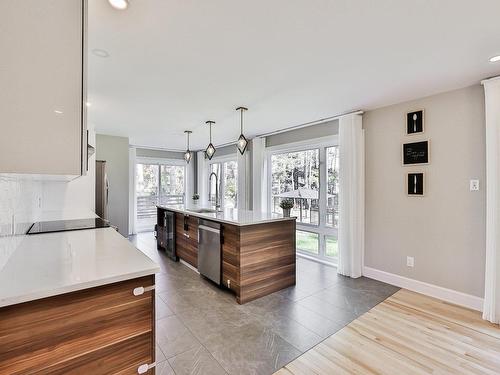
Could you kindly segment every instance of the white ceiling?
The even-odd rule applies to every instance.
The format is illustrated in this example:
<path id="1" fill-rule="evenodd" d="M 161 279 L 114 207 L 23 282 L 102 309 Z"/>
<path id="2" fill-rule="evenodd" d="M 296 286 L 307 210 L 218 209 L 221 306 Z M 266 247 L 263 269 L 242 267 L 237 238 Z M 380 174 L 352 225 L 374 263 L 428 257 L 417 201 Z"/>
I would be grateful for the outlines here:
<path id="1" fill-rule="evenodd" d="M 500 0 L 186 0 L 131 0 L 127 11 L 112 9 L 107 0 L 89 0 L 89 51 L 95 48 L 107 50 L 111 56 L 102 58 L 89 54 L 89 118 L 99 133 L 128 136 L 131 144 L 172 149 L 185 149 L 184 129 L 192 129 L 191 149 L 203 149 L 208 142 L 208 128 L 203 122 L 214 119 L 213 143 L 217 145 L 236 140 L 239 134 L 239 115 L 234 109 L 241 104 L 250 108 L 246 116 L 245 132 L 248 137 L 358 109 L 365 110 L 466 86 L 500 73 L 500 63 L 490 64 L 487 58 L 500 53 Z"/>

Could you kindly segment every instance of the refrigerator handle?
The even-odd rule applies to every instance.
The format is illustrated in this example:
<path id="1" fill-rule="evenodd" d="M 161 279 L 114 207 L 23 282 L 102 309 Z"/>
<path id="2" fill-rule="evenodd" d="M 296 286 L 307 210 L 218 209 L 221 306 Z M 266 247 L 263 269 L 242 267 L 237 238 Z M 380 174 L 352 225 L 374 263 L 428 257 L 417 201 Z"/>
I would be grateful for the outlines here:
<path id="1" fill-rule="evenodd" d="M 109 182 L 107 178 L 106 178 L 105 182 L 106 196 L 105 203 L 106 207 L 108 205 L 109 195 Z"/>

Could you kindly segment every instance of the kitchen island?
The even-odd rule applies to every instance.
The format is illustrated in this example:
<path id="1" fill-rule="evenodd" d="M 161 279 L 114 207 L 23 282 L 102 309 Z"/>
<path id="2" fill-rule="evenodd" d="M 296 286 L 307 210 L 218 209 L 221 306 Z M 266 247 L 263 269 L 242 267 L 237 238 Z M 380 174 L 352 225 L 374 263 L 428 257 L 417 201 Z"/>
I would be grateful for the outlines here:
<path id="1" fill-rule="evenodd" d="M 217 247 L 213 256 L 220 256 L 220 265 L 217 277 L 212 279 L 217 284 L 232 291 L 236 296 L 237 303 L 242 304 L 294 285 L 296 281 L 296 255 L 295 234 L 296 222 L 294 217 L 286 217 L 273 213 L 246 210 L 228 209 L 218 212 L 209 208 L 179 205 L 158 206 L 157 239 L 158 249 L 174 251 L 173 259 L 178 258 L 195 268 L 199 268 L 200 251 L 202 247 L 203 228 L 210 230 L 210 223 L 215 223 L 220 232 L 220 244 L 211 244 Z"/>
<path id="2" fill-rule="evenodd" d="M 155 351 L 154 286 L 154 274 L 160 270 L 157 265 L 112 228 L 95 229 L 31 235 L 19 235 L 0 238 L 0 373 L 17 374 L 40 373 L 60 374 L 71 373 L 101 374 L 116 373 L 141 373 L 154 374 Z"/>

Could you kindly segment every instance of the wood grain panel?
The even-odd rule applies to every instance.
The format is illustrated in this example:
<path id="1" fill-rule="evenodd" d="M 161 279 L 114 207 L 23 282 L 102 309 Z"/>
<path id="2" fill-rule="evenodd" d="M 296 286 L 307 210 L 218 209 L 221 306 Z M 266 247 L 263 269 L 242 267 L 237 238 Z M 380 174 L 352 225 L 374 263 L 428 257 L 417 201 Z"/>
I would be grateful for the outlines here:
<path id="1" fill-rule="evenodd" d="M 197 269 L 198 263 L 198 221 L 197 217 L 176 213 L 176 248 L 177 256 Z M 187 221 L 188 229 L 185 230 L 184 226 L 185 216 Z"/>
<path id="2" fill-rule="evenodd" d="M 237 299 L 239 303 L 244 303 L 296 284 L 296 256 L 295 233 L 295 220 L 289 220 L 241 227 L 240 232 L 240 293 Z"/>
<path id="3" fill-rule="evenodd" d="M 240 259 L 239 255 L 240 241 L 240 231 L 239 227 L 233 225 L 223 224 L 222 227 L 223 242 L 222 247 L 222 282 L 225 287 L 233 291 L 239 296 L 240 291 L 240 270 L 239 265 Z M 230 282 L 228 287 L 228 281 Z"/>
<path id="4" fill-rule="evenodd" d="M 500 326 L 481 320 L 480 313 L 429 297 L 405 290 L 400 290 L 392 296 L 280 370 L 276 374 L 283 375 L 322 374 L 461 374 L 500 374 Z"/>
<path id="5" fill-rule="evenodd" d="M 132 292 L 134 288 L 141 286 L 149 286 L 154 284 L 154 275 L 122 282 L 2 308 L 0 312 L 0 373 L 18 374 L 47 373 L 67 373 L 65 369 L 72 366 L 84 368 L 92 366 L 89 362 L 107 360 L 110 354 L 109 348 L 114 346 L 117 351 L 126 351 L 127 342 L 132 346 L 144 343 L 141 351 L 118 360 L 110 358 L 109 367 L 103 367 L 99 373 L 114 373 L 110 370 L 120 371 L 135 365 L 137 361 L 146 359 L 148 363 L 154 362 L 154 290 L 135 297 Z"/>

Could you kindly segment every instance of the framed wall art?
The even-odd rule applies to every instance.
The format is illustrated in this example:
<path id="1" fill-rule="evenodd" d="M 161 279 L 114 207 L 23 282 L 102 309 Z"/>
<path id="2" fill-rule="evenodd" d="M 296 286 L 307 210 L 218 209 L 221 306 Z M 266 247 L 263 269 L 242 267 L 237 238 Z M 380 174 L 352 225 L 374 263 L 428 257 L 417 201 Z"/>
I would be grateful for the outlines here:
<path id="1" fill-rule="evenodd" d="M 407 174 L 406 183 L 406 190 L 408 196 L 424 196 L 425 192 L 425 181 L 423 172 L 412 172 Z"/>
<path id="2" fill-rule="evenodd" d="M 406 114 L 406 134 L 409 135 L 413 135 L 421 133 L 425 132 L 424 131 L 424 110 L 416 110 L 418 111 L 413 111 Z"/>
<path id="3" fill-rule="evenodd" d="M 430 141 L 428 140 L 416 142 L 406 143 L 402 144 L 402 164 L 405 166 L 417 165 L 428 164 L 430 163 L 430 155 L 429 151 Z"/>

